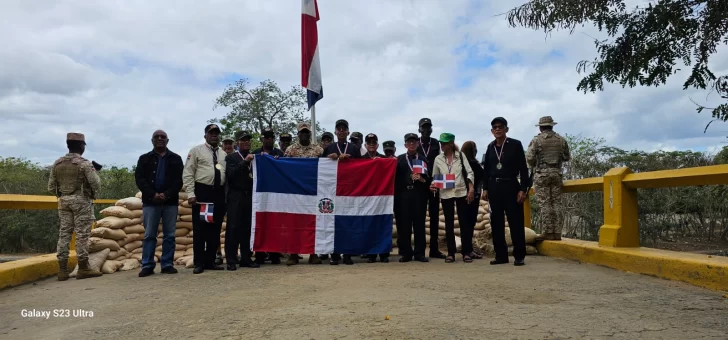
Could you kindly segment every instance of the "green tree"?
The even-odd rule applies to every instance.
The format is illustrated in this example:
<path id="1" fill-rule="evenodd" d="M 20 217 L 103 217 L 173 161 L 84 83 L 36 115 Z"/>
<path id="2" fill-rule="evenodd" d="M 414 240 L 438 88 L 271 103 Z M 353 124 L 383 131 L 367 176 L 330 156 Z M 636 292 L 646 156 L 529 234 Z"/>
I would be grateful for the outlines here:
<path id="1" fill-rule="evenodd" d="M 248 80 L 243 78 L 226 87 L 221 96 L 217 98 L 213 109 L 220 107 L 230 108 L 230 112 L 223 117 L 210 120 L 210 122 L 221 124 L 226 133 L 231 135 L 238 130 L 248 130 L 251 134 L 260 133 L 262 129 L 270 127 L 278 134 L 286 132 L 296 136 L 296 125 L 302 121 L 311 121 L 306 116 L 306 92 L 301 86 L 294 86 L 288 92 L 283 92 L 273 80 L 264 80 L 256 88 L 251 88 Z M 320 136 L 323 131 L 317 121 L 317 136 Z M 259 141 L 261 138 L 253 138 L 252 141 Z"/>
<path id="2" fill-rule="evenodd" d="M 547 35 L 554 30 L 567 29 L 572 34 L 576 26 L 591 23 L 601 31 L 606 31 L 613 41 L 594 39 L 599 56 L 592 61 L 581 61 L 577 67 L 579 73 L 591 70 L 578 84 L 577 90 L 595 92 L 603 89 L 604 82 L 617 82 L 623 86 L 659 86 L 666 83 L 667 79 L 679 70 L 675 65 L 680 61 L 686 66 L 692 66 L 692 71 L 683 84 L 683 89 L 690 87 L 702 89 L 712 87 L 722 99 L 728 100 L 728 75 L 716 76 L 708 67 L 709 59 L 720 44 L 728 44 L 728 3 L 724 0 L 660 0 L 651 2 L 645 7 L 636 7 L 628 11 L 624 0 L 533 0 L 507 12 L 507 21 L 511 27 L 520 26 L 544 31 Z M 728 121 L 728 103 L 723 103 L 714 108 L 708 108 L 698 104 L 697 112 L 710 109 L 714 119 Z"/>

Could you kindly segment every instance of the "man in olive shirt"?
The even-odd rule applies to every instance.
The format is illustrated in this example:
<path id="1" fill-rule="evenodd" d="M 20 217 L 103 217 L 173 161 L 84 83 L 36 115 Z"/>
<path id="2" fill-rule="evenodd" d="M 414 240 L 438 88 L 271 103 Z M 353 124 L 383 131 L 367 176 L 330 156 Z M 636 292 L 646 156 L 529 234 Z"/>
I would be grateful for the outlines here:
<path id="1" fill-rule="evenodd" d="M 508 218 L 513 247 L 514 265 L 521 266 L 525 264 L 524 260 L 526 253 L 524 222 L 523 203 L 527 197 L 526 193 L 531 184 L 526 161 L 524 149 L 521 142 L 515 139 L 506 137 L 508 130 L 506 118 L 497 117 L 491 121 L 492 132 L 495 138 L 488 146 L 484 158 L 484 179 L 481 200 L 489 201 L 491 209 L 491 224 L 495 257 L 489 264 L 494 265 L 508 263 L 508 248 L 505 236 L 505 226 L 504 211 Z"/>
<path id="2" fill-rule="evenodd" d="M 188 203 L 192 206 L 193 228 L 194 274 L 203 273 L 205 269 L 216 270 L 223 270 L 224 268 L 214 263 L 216 252 L 220 244 L 220 238 L 221 228 L 226 211 L 225 200 L 225 160 L 226 154 L 219 145 L 220 128 L 215 124 L 209 124 L 204 128 L 206 142 L 192 148 L 188 154 L 183 173 L 183 180 L 188 197 Z M 210 203 L 213 211 L 213 223 L 208 223 L 200 218 L 201 203 Z"/>

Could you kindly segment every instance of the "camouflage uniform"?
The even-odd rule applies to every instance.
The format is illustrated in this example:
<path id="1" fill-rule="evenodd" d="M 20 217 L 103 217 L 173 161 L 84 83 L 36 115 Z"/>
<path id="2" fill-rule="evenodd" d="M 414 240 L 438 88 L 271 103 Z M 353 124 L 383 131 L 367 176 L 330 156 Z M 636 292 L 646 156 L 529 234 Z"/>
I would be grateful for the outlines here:
<path id="1" fill-rule="evenodd" d="M 540 210 L 540 219 L 544 227 L 544 239 L 551 240 L 560 240 L 563 223 L 563 207 L 561 203 L 561 190 L 563 182 L 562 173 L 562 163 L 570 160 L 570 151 L 566 140 L 561 136 L 552 130 L 544 130 L 533 138 L 528 147 L 526 155 L 527 162 L 534 173 L 534 180 L 536 197 Z M 553 126 L 557 124 L 550 116 L 540 118 L 538 126 Z"/>
<path id="2" fill-rule="evenodd" d="M 100 191 L 100 179 L 91 162 L 76 153 L 69 153 L 54 162 L 50 175 L 48 186 L 48 190 L 58 197 L 58 206 L 60 226 L 57 248 L 57 258 L 59 262 L 59 280 L 67 280 L 67 263 L 69 256 L 69 248 L 74 230 L 76 235 L 76 250 L 79 267 L 78 279 L 100 275 L 100 273 L 88 269 L 88 246 L 91 228 L 94 222 L 93 200 Z M 80 141 L 85 143 L 83 134 L 69 133 L 68 140 Z"/>
<path id="3" fill-rule="evenodd" d="M 319 158 L 323 153 L 323 148 L 319 145 L 312 143 L 306 146 L 301 145 L 300 142 L 296 142 L 288 147 L 285 153 L 285 157 L 314 158 Z M 290 254 L 286 265 L 294 265 L 298 263 L 298 254 Z M 315 254 L 310 254 L 308 262 L 312 264 L 322 264 L 321 259 Z M 310 131 L 310 125 L 304 122 L 300 122 L 297 127 L 298 131 L 306 130 Z"/>

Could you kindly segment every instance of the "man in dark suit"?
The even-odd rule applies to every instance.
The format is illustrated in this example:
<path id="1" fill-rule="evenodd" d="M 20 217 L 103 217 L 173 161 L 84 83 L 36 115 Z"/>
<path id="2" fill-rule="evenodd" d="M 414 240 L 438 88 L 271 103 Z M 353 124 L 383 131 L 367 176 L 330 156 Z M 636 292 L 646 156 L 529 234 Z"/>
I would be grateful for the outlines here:
<path id="1" fill-rule="evenodd" d="M 439 228 L 439 214 L 440 202 L 439 191 L 433 195 L 431 193 L 423 202 L 427 209 L 430 219 L 430 227 L 429 225 L 430 238 L 429 257 L 446 259 L 445 254 L 441 253 L 438 246 Z M 438 140 L 431 137 L 432 129 L 432 121 L 428 118 L 422 118 L 419 122 L 419 131 L 421 135 L 419 139 L 419 151 L 425 156 L 428 169 L 434 169 L 435 158 L 440 154 L 440 145 Z"/>

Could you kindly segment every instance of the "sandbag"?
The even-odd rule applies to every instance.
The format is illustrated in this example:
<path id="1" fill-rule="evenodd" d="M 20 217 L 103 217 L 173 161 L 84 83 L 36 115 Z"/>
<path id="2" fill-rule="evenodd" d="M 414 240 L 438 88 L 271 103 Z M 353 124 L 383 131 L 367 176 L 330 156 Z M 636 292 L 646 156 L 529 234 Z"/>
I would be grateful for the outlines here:
<path id="1" fill-rule="evenodd" d="M 189 229 L 183 228 L 179 228 L 175 230 L 175 237 L 182 237 L 186 235 L 190 232 Z"/>
<path id="2" fill-rule="evenodd" d="M 121 229 L 125 227 L 130 225 L 132 221 L 130 218 L 121 218 L 113 216 L 109 216 L 97 221 L 96 223 L 96 227 L 104 227 L 112 229 Z"/>
<path id="3" fill-rule="evenodd" d="M 182 251 L 175 251 L 174 254 L 174 260 L 176 260 L 184 255 L 184 252 Z"/>
<path id="4" fill-rule="evenodd" d="M 193 238 L 188 236 L 189 237 L 185 237 L 175 238 L 175 240 L 176 244 L 187 245 L 191 245 L 193 242 Z"/>
<path id="5" fill-rule="evenodd" d="M 131 252 L 135 249 L 140 248 L 142 245 L 142 241 L 134 241 L 126 244 L 123 248 L 130 252 Z"/>
<path id="6" fill-rule="evenodd" d="M 90 237 L 89 239 L 88 252 L 98 252 L 104 249 L 109 249 L 112 251 L 116 251 L 120 249 L 119 244 L 115 241 L 110 239 L 106 239 L 97 237 Z"/>
<path id="7" fill-rule="evenodd" d="M 190 248 L 185 250 L 183 256 L 189 256 L 193 255 L 193 248 Z"/>
<path id="8" fill-rule="evenodd" d="M 527 245 L 534 244 L 535 244 L 537 234 L 532 229 L 528 228 L 524 228 L 525 230 L 525 237 L 526 243 Z"/>
<path id="9" fill-rule="evenodd" d="M 189 208 L 191 208 L 191 206 L 189 204 L 187 200 L 180 200 L 180 207 Z M 191 213 L 191 209 L 190 210 L 190 215 Z M 178 213 L 179 215 L 179 212 Z"/>
<path id="10" fill-rule="evenodd" d="M 178 215 L 192 215 L 192 210 L 191 208 L 183 207 L 183 206 L 178 208 Z"/>
<path id="11" fill-rule="evenodd" d="M 101 268 L 101 272 L 105 274 L 111 274 L 115 272 L 124 265 L 121 261 L 107 260 L 106 260 L 102 266 Z"/>
<path id="12" fill-rule="evenodd" d="M 130 259 L 135 259 L 133 260 L 141 261 L 142 259 L 142 253 L 134 253 L 136 254 L 132 254 Z"/>
<path id="13" fill-rule="evenodd" d="M 104 249 L 98 252 L 93 252 L 89 253 L 88 258 L 89 267 L 94 270 L 100 271 L 103 264 L 106 260 L 110 251 L 109 249 Z M 78 263 L 73 271 L 69 275 L 69 277 L 76 277 L 79 268 Z"/>
<path id="14" fill-rule="evenodd" d="M 130 225 L 137 225 L 135 224 L 143 225 L 143 220 L 140 216 L 139 218 L 135 218 L 131 219 L 132 221 Z"/>
<path id="15" fill-rule="evenodd" d="M 190 222 L 192 221 L 192 215 L 179 215 L 179 217 L 181 221 Z"/>
<path id="16" fill-rule="evenodd" d="M 107 257 L 107 260 L 115 260 L 119 258 L 125 257 L 129 255 L 129 253 L 126 249 L 122 248 L 118 249 L 120 250 L 115 251 L 111 251 Z"/>
<path id="17" fill-rule="evenodd" d="M 194 266 L 194 258 L 193 256 L 189 256 L 185 264 L 185 268 L 193 268 Z"/>
<path id="18" fill-rule="evenodd" d="M 141 199 L 142 198 L 142 194 L 140 190 L 139 192 L 136 193 L 134 197 L 137 198 Z"/>
<path id="19" fill-rule="evenodd" d="M 133 254 L 142 254 L 143 252 L 143 247 L 139 247 L 134 249 L 130 252 Z"/>
<path id="20" fill-rule="evenodd" d="M 133 225 L 127 226 L 124 228 L 123 228 L 125 233 L 128 234 L 143 234 L 145 233 L 145 229 L 143 225 L 142 225 L 136 224 L 138 225 Z"/>
<path id="21" fill-rule="evenodd" d="M 138 259 L 127 259 L 123 261 L 122 260 L 122 265 L 119 270 L 124 271 L 126 271 L 136 269 L 140 267 L 140 263 L 141 259 L 137 260 Z"/>
<path id="22" fill-rule="evenodd" d="M 135 217 L 132 211 L 124 207 L 120 206 L 110 206 L 100 211 L 100 214 L 105 217 L 113 216 L 115 217 L 124 218 L 128 218 L 130 219 Z"/>
<path id="23" fill-rule="evenodd" d="M 488 214 L 488 211 L 485 206 L 481 205 L 478 208 L 478 213 L 481 214 Z"/>
<path id="24" fill-rule="evenodd" d="M 180 192 L 179 195 L 179 199 L 185 201 L 189 200 L 187 199 L 189 198 L 187 193 L 185 192 Z"/>
<path id="25" fill-rule="evenodd" d="M 117 201 L 114 206 L 121 206 L 129 210 L 142 210 L 143 206 L 142 200 L 140 198 L 134 197 L 128 197 L 130 198 L 125 198 Z"/>
<path id="26" fill-rule="evenodd" d="M 529 255 L 534 255 L 538 254 L 538 251 L 536 247 L 531 245 L 527 245 L 526 248 L 526 254 Z"/>
<path id="27" fill-rule="evenodd" d="M 193 229 L 193 225 L 192 222 L 181 221 L 177 221 L 179 222 L 176 222 L 176 228 L 178 229 L 182 228 L 186 229 L 191 230 Z"/>
<path id="28" fill-rule="evenodd" d="M 175 250 L 178 251 L 183 251 L 187 248 L 186 247 L 185 245 L 175 244 Z"/>
<path id="29" fill-rule="evenodd" d="M 100 228 L 95 228 L 91 230 L 90 237 L 95 237 L 114 240 L 121 240 L 126 237 L 126 233 L 121 229 L 112 229 L 105 227 L 98 227 Z"/>

